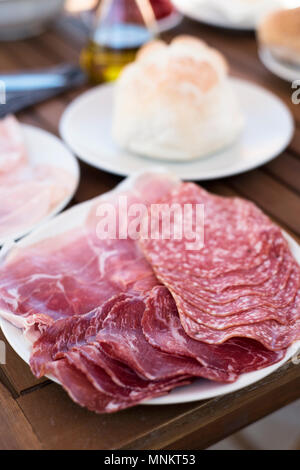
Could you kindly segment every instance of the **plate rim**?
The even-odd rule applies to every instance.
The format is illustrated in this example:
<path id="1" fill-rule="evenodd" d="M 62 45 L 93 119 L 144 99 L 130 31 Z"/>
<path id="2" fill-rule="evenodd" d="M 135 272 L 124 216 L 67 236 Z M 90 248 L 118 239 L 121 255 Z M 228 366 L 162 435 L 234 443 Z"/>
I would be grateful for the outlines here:
<path id="1" fill-rule="evenodd" d="M 297 79 L 296 75 L 298 74 L 298 80 L 300 76 L 300 67 L 298 72 L 291 66 L 289 66 L 278 60 L 274 57 L 268 47 L 260 45 L 258 48 L 258 54 L 261 62 L 269 72 L 281 79 L 289 83 L 291 83 Z M 295 74 L 293 78 L 291 78 L 293 74 Z M 279 72 L 278 67 L 280 70 Z"/>
<path id="2" fill-rule="evenodd" d="M 32 125 L 20 122 L 21 130 L 28 131 L 33 134 L 35 133 L 42 134 L 46 138 L 50 138 L 63 148 L 66 153 L 67 151 L 68 157 L 73 162 L 74 168 L 74 184 L 71 192 L 61 201 L 44 217 L 39 221 L 26 229 L 18 232 L 13 233 L 7 237 L 3 238 L 0 237 L 0 248 L 6 244 L 15 242 L 28 235 L 32 232 L 39 228 L 45 223 L 60 213 L 70 202 L 74 196 L 78 188 L 80 181 L 80 166 L 78 160 L 75 156 L 71 149 L 66 144 L 63 140 L 58 137 L 50 132 L 37 126 Z M 30 155 L 29 158 L 30 161 Z"/>
<path id="3" fill-rule="evenodd" d="M 238 33 L 241 32 L 247 33 L 255 31 L 257 27 L 255 23 L 251 24 L 237 24 L 233 22 L 229 21 L 223 23 L 222 18 L 216 14 L 216 22 L 212 21 L 207 18 L 202 16 L 200 12 L 198 14 L 194 14 L 189 7 L 185 5 L 183 7 L 180 0 L 172 0 L 177 10 L 187 17 L 193 20 L 204 24 L 211 27 L 222 29 L 230 31 L 234 31 Z M 193 0 L 190 3 L 192 4 Z"/>
<path id="4" fill-rule="evenodd" d="M 182 178 L 182 180 L 206 181 L 234 176 L 254 169 L 266 164 L 276 158 L 284 151 L 291 141 L 295 131 L 295 123 L 291 112 L 285 103 L 274 93 L 257 83 L 239 77 L 231 76 L 229 78 L 233 86 L 237 86 L 250 88 L 258 93 L 263 93 L 281 108 L 289 127 L 289 131 L 285 137 L 284 141 L 275 153 L 266 157 L 259 162 L 247 163 L 233 170 L 228 168 L 212 171 L 205 176 L 197 175 L 196 178 L 194 173 Z M 78 142 L 69 136 L 69 129 L 68 131 L 70 117 L 76 108 L 81 106 L 81 101 L 84 102 L 91 96 L 103 93 L 111 93 L 115 85 L 114 83 L 105 83 L 94 87 L 84 92 L 72 101 L 66 108 L 61 117 L 59 125 L 59 132 L 62 139 L 71 150 L 82 161 L 96 169 L 108 172 L 112 174 L 125 177 L 134 174 L 134 171 L 129 173 L 122 169 L 112 168 L 109 163 L 99 159 L 99 164 L 87 155 L 93 152 L 86 149 Z M 165 166 L 171 172 L 177 171 L 168 166 L 171 162 L 157 159 L 153 159 L 153 166 Z M 196 161 L 195 160 L 184 162 L 176 162 L 176 165 L 187 165 Z M 234 144 L 223 149 L 229 151 Z M 217 152 L 212 156 L 217 156 Z M 138 159 L 143 157 L 136 156 Z M 120 152 L 124 151 L 121 148 Z M 152 170 L 149 167 L 148 171 Z"/>

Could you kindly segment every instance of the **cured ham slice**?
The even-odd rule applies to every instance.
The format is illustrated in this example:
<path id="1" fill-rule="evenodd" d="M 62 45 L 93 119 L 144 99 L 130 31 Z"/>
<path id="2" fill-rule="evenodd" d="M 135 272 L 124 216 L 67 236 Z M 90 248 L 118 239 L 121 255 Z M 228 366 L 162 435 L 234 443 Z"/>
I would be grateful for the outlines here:
<path id="1" fill-rule="evenodd" d="M 97 236 L 97 227 L 102 219 L 97 216 L 97 210 L 108 203 L 118 206 L 119 196 L 126 196 L 128 204 L 144 201 L 148 205 L 164 195 L 178 183 L 171 178 L 159 175 L 144 175 L 136 179 L 133 187 L 121 186 L 120 190 L 95 200 L 87 220 L 85 227 L 58 235 L 21 250 L 15 250 L 8 256 L 0 270 L 0 314 L 17 326 L 25 329 L 25 333 L 33 339 L 50 324 L 58 319 L 86 313 L 101 305 L 114 296 L 123 292 L 134 295 L 150 289 L 158 283 L 152 270 L 135 241 L 127 238 L 127 231 L 124 239 L 114 238 L 104 232 L 102 238 Z M 126 214 L 117 219 L 121 224 Z"/>
<path id="2" fill-rule="evenodd" d="M 176 386 L 185 385 L 189 382 L 186 380 L 171 381 L 163 386 L 159 384 L 155 388 L 145 391 L 134 399 L 126 399 L 126 391 L 119 388 L 110 381 L 108 376 L 104 379 L 105 373 L 97 366 L 91 371 L 90 365 L 86 366 L 89 370 L 90 380 L 88 380 L 85 374 L 79 370 L 85 370 L 86 365 L 82 361 L 77 369 L 78 361 L 76 361 L 76 368 L 73 364 L 73 361 L 69 359 L 62 359 L 51 363 L 51 373 L 58 379 L 74 402 L 92 411 L 99 413 L 110 413 L 134 406 L 144 401 L 163 395 Z M 104 389 L 105 386 L 105 392 L 98 389 Z"/>
<path id="3" fill-rule="evenodd" d="M 103 323 L 103 327 L 99 332 L 96 338 L 100 343 L 106 353 L 115 359 L 125 363 L 137 373 L 140 377 L 150 380 L 160 380 L 177 376 L 189 376 L 211 378 L 216 376 L 208 368 L 200 366 L 194 359 L 188 360 L 161 352 L 155 349 L 146 341 L 142 328 L 142 319 L 145 308 L 145 303 L 142 299 L 131 298 L 116 304 L 109 313 Z"/>
<path id="4" fill-rule="evenodd" d="M 103 278 L 99 269 L 98 258 L 90 247 L 87 238 L 81 229 L 78 233 L 68 233 L 57 237 L 49 242 L 44 241 L 19 253 L 14 251 L 7 259 L 0 271 L 1 315 L 16 325 L 25 329 L 28 334 L 41 331 L 55 320 L 66 317 L 85 313 L 102 304 L 118 292 L 117 287 L 108 280 Z"/>
<path id="5" fill-rule="evenodd" d="M 63 169 L 59 169 L 48 165 L 33 165 L 28 158 L 21 128 L 17 121 L 12 115 L 0 121 L 0 239 L 4 240 L 13 238 L 21 234 L 38 223 L 44 218 L 72 191 L 74 184 L 74 177 Z"/>
<path id="6" fill-rule="evenodd" d="M 49 212 L 49 201 L 50 199 L 49 188 L 43 186 L 38 183 L 32 183 L 29 187 L 27 183 L 25 184 L 21 184 L 15 187 L 0 188 L 0 200 L 7 203 L 0 205 L 0 229 L 1 237 L 7 238 L 17 230 L 18 231 L 26 230 L 28 226 L 28 212 L 30 211 L 32 214 L 31 220 L 33 224 L 37 223 Z"/>
<path id="7" fill-rule="evenodd" d="M 100 413 L 106 413 L 118 411 L 129 406 L 127 400 L 121 400 L 118 396 L 114 397 L 100 392 L 88 381 L 82 372 L 69 363 L 67 359 L 63 359 L 52 363 L 51 373 L 58 379 L 74 402 L 92 411 Z"/>
<path id="8" fill-rule="evenodd" d="M 110 412 L 137 404 L 144 400 L 156 397 L 166 393 L 174 387 L 188 383 L 187 377 L 179 376 L 160 381 L 152 382 L 141 378 L 131 369 L 124 364 L 107 356 L 95 339 L 97 332 L 101 330 L 103 318 L 108 313 L 112 306 L 120 301 L 122 297 L 117 297 L 106 303 L 102 308 L 82 316 L 78 316 L 56 322 L 43 333 L 34 346 L 31 361 L 32 370 L 38 377 L 47 374 L 51 374 L 59 380 L 71 397 L 81 405 L 99 413 Z M 79 394 L 80 386 L 83 391 Z"/>
<path id="9" fill-rule="evenodd" d="M 18 122 L 14 116 L 9 116 L 0 121 L 0 177 L 4 174 L 6 174 L 17 168 L 18 166 L 23 164 L 27 159 L 24 142 L 19 126 Z"/>
<path id="10" fill-rule="evenodd" d="M 143 316 L 142 323 L 143 331 L 149 343 L 163 351 L 170 354 L 191 357 L 199 361 L 203 365 L 215 369 L 216 373 L 216 380 L 218 372 L 220 381 L 224 381 L 224 375 L 227 374 L 227 380 L 232 381 L 236 380 L 240 374 L 263 368 L 279 361 L 284 355 L 283 350 L 277 353 L 270 351 L 257 342 L 250 339 L 240 338 L 234 338 L 221 345 L 209 345 L 203 342 L 197 341 L 189 337 L 185 332 L 180 321 L 175 302 L 168 290 L 164 287 L 158 287 L 153 289 L 152 293 L 148 300 L 146 309 Z"/>
<path id="11" fill-rule="evenodd" d="M 65 353 L 73 349 L 77 349 L 93 343 L 98 332 L 102 327 L 103 321 L 113 306 L 127 297 L 123 295 L 117 295 L 90 312 L 84 315 L 75 315 L 69 318 L 56 321 L 43 333 L 35 343 L 33 347 L 30 363 L 32 370 L 37 377 L 41 377 L 47 373 L 48 364 L 55 360 L 63 358 Z M 110 366 L 114 370 L 114 360 Z"/>
<path id="12" fill-rule="evenodd" d="M 151 381 L 145 380 L 140 377 L 131 369 L 124 364 L 111 358 L 105 354 L 98 343 L 96 344 L 87 344 L 79 348 L 80 356 L 80 362 L 85 361 L 85 373 L 89 380 L 93 382 L 93 371 L 96 366 L 102 368 L 115 384 L 126 389 L 126 393 L 128 393 L 129 399 L 139 399 L 143 400 L 146 394 L 154 393 L 162 391 L 162 390 L 167 391 L 184 383 L 190 383 L 191 380 L 187 377 L 176 377 L 158 381 Z"/>
<path id="13" fill-rule="evenodd" d="M 126 407 L 135 405 L 147 399 L 150 399 L 162 395 L 175 387 L 184 384 L 189 383 L 189 381 L 183 378 L 166 380 L 167 381 L 155 382 L 145 381 L 145 387 L 141 389 L 128 388 L 120 386 L 113 382 L 110 377 L 99 365 L 85 357 L 80 351 L 72 351 L 66 354 L 67 360 L 75 368 L 80 370 L 97 391 L 106 395 L 110 396 L 112 400 L 119 399 L 121 402 L 126 400 L 127 404 Z"/>
<path id="14" fill-rule="evenodd" d="M 89 235 L 79 230 L 79 233 L 68 233 L 47 242 L 42 242 L 33 247 L 23 250 L 20 258 L 17 253 L 7 260 L 0 273 L 1 311 L 1 315 L 13 322 L 17 326 L 30 330 L 29 335 L 34 328 L 43 331 L 44 327 L 59 319 L 89 312 L 119 293 L 125 292 L 138 293 L 157 284 L 157 280 L 147 262 L 141 255 L 134 242 L 111 240 L 100 251 L 96 251 L 95 246 L 90 243 Z"/>
<path id="15" fill-rule="evenodd" d="M 0 177 L 0 237 L 4 239 L 21 232 L 38 223 L 49 214 L 56 207 L 59 202 L 63 201 L 72 190 L 74 183 L 73 177 L 66 171 L 62 169 L 55 169 L 49 166 L 35 166 L 29 167 L 26 165 L 19 168 L 12 172 Z"/>
<path id="16" fill-rule="evenodd" d="M 222 198 L 211 195 L 194 184 L 183 184 L 169 194 L 163 202 L 169 204 L 190 204 L 195 212 L 196 204 L 204 204 L 205 224 L 204 229 L 205 239 L 204 248 L 190 251 L 187 247 L 187 238 L 167 240 L 141 237 L 140 244 L 157 277 L 170 291 L 176 303 L 183 328 L 191 338 L 211 344 L 220 344 L 233 337 L 247 337 L 261 342 L 265 347 L 275 351 L 286 348 L 300 336 L 299 326 L 300 314 L 299 292 L 300 286 L 300 268 L 294 259 L 284 238 L 279 229 L 257 208 L 252 203 L 236 198 Z"/>

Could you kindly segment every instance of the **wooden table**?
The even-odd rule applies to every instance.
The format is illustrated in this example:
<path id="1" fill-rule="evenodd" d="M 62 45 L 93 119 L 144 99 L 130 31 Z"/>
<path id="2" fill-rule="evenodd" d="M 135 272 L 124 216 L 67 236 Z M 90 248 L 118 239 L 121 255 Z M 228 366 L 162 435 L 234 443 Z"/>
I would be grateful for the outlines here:
<path id="1" fill-rule="evenodd" d="M 7 364 L 0 369 L 0 449 L 176 449 L 202 449 L 210 445 L 300 397 L 300 368 L 290 362 L 272 375 L 258 383 L 235 393 L 206 401 L 178 405 L 160 406 L 141 406 L 112 415 L 100 416 L 87 411 L 74 404 L 60 387 L 45 380 L 38 381 L 32 376 L 29 367 L 7 346 Z M 286 151 L 272 162 L 256 170 L 237 176 L 203 184 L 210 190 L 223 195 L 241 195 L 254 201 L 299 241 L 300 231 L 300 106 L 293 105 L 291 99 L 292 90 L 290 85 L 271 75 L 258 60 L 254 35 L 236 33 L 209 28 L 186 19 L 172 34 L 188 33 L 200 36 L 221 50 L 228 59 L 233 75 L 246 78 L 271 90 L 285 102 L 295 116 L 296 130 L 292 143 Z M 63 18 L 54 28 L 38 38 L 0 45 L 0 72 L 47 66 L 65 61 L 77 62 L 79 51 L 86 39 L 84 31 L 79 24 Z M 19 114 L 21 121 L 35 125 L 57 134 L 60 116 L 68 103 L 83 90 L 79 90 L 41 104 Z M 119 182 L 120 178 L 81 164 L 81 183 L 72 203 L 79 203 L 110 189 Z"/>

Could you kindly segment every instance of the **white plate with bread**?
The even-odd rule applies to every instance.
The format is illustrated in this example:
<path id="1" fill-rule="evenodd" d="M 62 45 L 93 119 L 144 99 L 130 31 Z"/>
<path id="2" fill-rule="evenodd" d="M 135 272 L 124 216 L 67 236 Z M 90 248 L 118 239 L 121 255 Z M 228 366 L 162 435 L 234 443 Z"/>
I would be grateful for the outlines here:
<path id="1" fill-rule="evenodd" d="M 257 33 L 259 45 L 259 57 L 266 68 L 279 77 L 289 82 L 292 82 L 300 79 L 300 7 L 292 9 L 287 9 L 279 10 L 268 15 L 263 19 L 259 25 Z M 300 1 L 297 2 L 300 6 Z"/>
<path id="2" fill-rule="evenodd" d="M 186 180 L 207 180 L 229 176 L 250 170 L 267 162 L 281 153 L 290 142 L 294 129 L 293 119 L 287 107 L 274 95 L 259 86 L 244 80 L 229 77 L 226 60 L 219 52 L 195 38 L 184 36 L 177 38 L 168 46 L 161 41 L 150 43 L 140 51 L 135 62 L 127 66 L 116 83 L 98 86 L 86 92 L 69 105 L 61 119 L 60 132 L 64 140 L 80 159 L 97 168 L 125 176 L 160 166 Z"/>

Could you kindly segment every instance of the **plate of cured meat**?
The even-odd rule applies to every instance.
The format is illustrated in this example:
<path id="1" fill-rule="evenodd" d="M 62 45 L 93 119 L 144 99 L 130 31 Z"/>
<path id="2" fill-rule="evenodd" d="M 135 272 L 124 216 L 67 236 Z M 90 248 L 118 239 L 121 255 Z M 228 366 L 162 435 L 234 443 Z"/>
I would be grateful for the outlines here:
<path id="1" fill-rule="evenodd" d="M 76 159 L 59 139 L 45 131 L 28 125 L 21 125 L 12 115 L 0 120 L 0 246 L 6 242 L 16 240 L 28 233 L 44 221 L 61 211 L 69 202 L 75 193 L 79 179 L 79 167 Z"/>
<path id="2" fill-rule="evenodd" d="M 164 172 L 140 173 L 126 180 L 113 191 L 74 207 L 57 216 L 4 253 L 0 268 L 0 306 L 1 326 L 6 339 L 20 356 L 28 363 L 36 377 L 47 376 L 61 385 L 76 403 L 98 413 L 113 412 L 139 404 L 170 404 L 205 399 L 237 390 L 256 382 L 274 371 L 296 354 L 300 346 L 300 247 L 252 203 L 240 198 L 228 198 L 217 196 L 192 183 L 184 183 Z"/>

